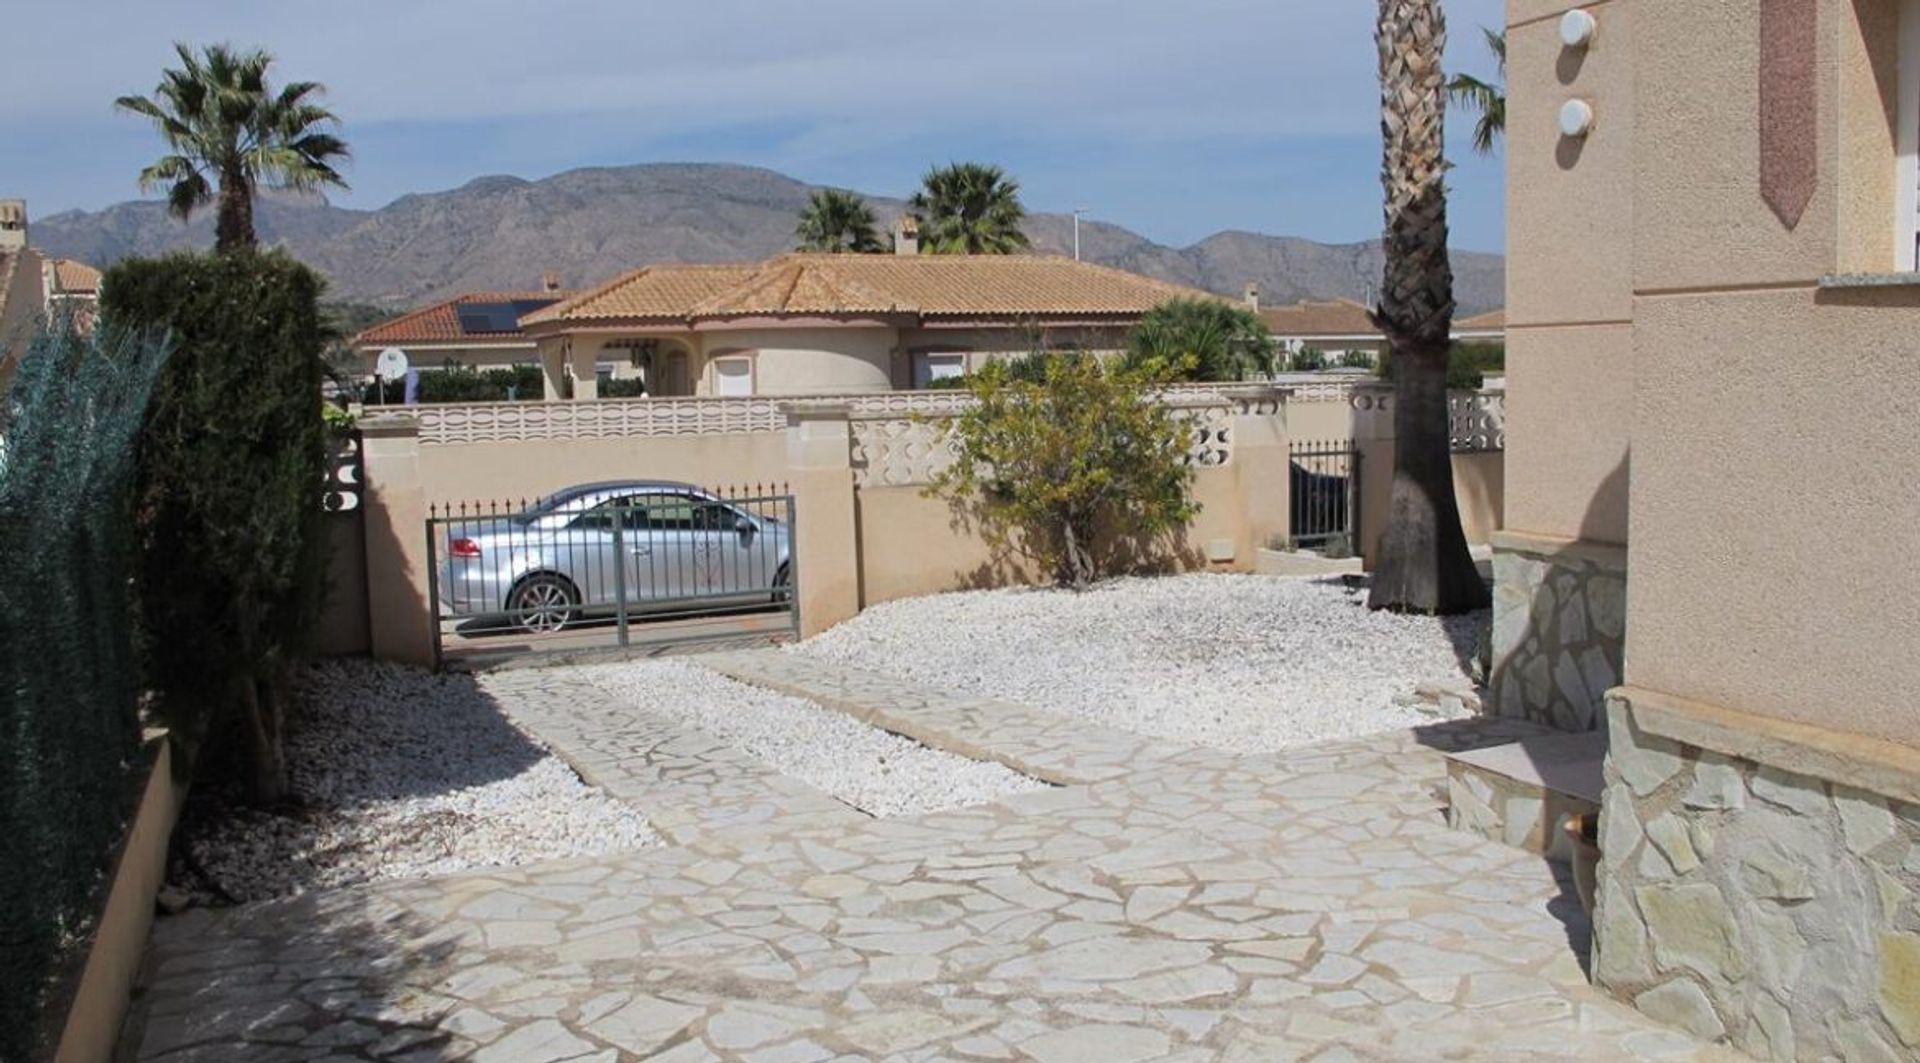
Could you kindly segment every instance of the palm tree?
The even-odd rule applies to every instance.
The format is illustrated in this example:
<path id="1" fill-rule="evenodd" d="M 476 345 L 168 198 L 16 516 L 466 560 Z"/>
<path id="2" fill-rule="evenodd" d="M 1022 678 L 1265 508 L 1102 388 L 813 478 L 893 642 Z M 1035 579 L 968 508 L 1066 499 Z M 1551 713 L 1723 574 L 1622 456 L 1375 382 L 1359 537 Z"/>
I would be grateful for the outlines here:
<path id="1" fill-rule="evenodd" d="M 1492 84 L 1466 74 L 1456 74 L 1447 84 L 1447 91 L 1453 102 L 1471 108 L 1480 114 L 1471 140 L 1475 151 L 1481 154 L 1491 154 L 1496 141 L 1504 136 L 1506 101 L 1504 85 L 1506 70 L 1506 42 L 1504 34 L 1483 27 L 1482 31 L 1488 49 L 1496 59 L 1501 84 Z"/>
<path id="2" fill-rule="evenodd" d="M 316 82 L 291 82 L 275 93 L 265 78 L 274 57 L 262 50 L 237 51 L 225 43 L 206 46 L 198 57 L 186 44 L 175 44 L 182 68 L 164 70 L 154 98 L 124 95 L 115 102 L 120 109 L 152 119 L 172 151 L 140 172 L 142 190 L 166 184 L 169 212 L 183 219 L 217 198 L 216 251 L 227 252 L 254 246 L 253 199 L 257 187 L 307 191 L 326 186 L 348 187 L 331 163 L 350 154 L 345 141 L 320 127 L 339 123 L 335 114 L 311 101 L 325 90 Z"/>
<path id="3" fill-rule="evenodd" d="M 1396 372 L 1394 401 L 1395 453 L 1386 529 L 1380 542 L 1369 600 L 1369 608 L 1433 614 L 1459 613 L 1487 606 L 1490 596 L 1470 557 L 1456 502 L 1452 477 L 1446 371 L 1454 305 L 1445 194 L 1444 118 L 1447 93 L 1440 60 L 1445 46 L 1445 23 L 1437 0 L 1379 0 L 1377 36 L 1382 94 L 1383 180 L 1385 195 L 1385 272 L 1374 320 L 1389 341 Z"/>
<path id="4" fill-rule="evenodd" d="M 1269 373 L 1273 370 L 1275 342 L 1262 318 L 1245 307 L 1216 299 L 1184 298 L 1170 300 L 1149 310 L 1128 338 L 1127 363 L 1135 366 L 1155 359 L 1173 368 L 1181 379 L 1205 382 L 1241 381 L 1256 373 Z"/>
<path id="5" fill-rule="evenodd" d="M 1010 254 L 1030 246 L 1027 235 L 1020 229 L 1026 213 L 1018 195 L 1019 185 L 998 166 L 976 163 L 955 163 L 931 169 L 923 178 L 923 188 L 909 200 L 910 209 L 919 220 L 922 250 L 931 253 L 965 254 Z"/>
<path id="6" fill-rule="evenodd" d="M 804 251 L 839 253 L 846 252 L 870 253 L 882 250 L 876 217 L 870 206 L 858 195 L 850 191 L 828 188 L 813 191 L 794 234 L 799 242 L 798 249 Z"/>

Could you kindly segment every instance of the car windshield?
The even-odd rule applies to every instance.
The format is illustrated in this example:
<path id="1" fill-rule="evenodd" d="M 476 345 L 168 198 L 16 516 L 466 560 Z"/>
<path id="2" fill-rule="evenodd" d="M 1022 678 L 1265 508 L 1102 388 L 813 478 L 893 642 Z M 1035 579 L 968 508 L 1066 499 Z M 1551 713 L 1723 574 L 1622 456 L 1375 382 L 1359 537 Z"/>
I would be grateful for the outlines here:
<path id="1" fill-rule="evenodd" d="M 588 496 L 603 494 L 609 490 L 609 485 L 584 485 L 563 489 L 539 500 L 519 514 L 519 519 L 524 523 L 529 523 L 541 517 L 572 508 L 576 508 L 575 503 Z"/>

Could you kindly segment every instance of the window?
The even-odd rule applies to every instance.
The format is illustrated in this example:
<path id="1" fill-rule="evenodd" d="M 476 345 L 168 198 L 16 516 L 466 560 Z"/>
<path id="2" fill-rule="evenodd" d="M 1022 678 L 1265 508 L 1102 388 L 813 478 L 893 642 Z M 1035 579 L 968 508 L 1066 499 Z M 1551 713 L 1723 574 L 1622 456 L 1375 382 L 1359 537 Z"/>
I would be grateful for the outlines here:
<path id="1" fill-rule="evenodd" d="M 932 387 L 935 382 L 960 377 L 966 372 L 966 355 L 958 352 L 916 352 L 913 356 L 913 385 L 917 390 Z"/>
<path id="2" fill-rule="evenodd" d="M 1896 230 L 1896 271 L 1914 271 L 1920 268 L 1920 0 L 1902 0 L 1900 8 L 1900 59 L 1897 119 Z"/>
<path id="3" fill-rule="evenodd" d="M 752 360 L 744 355 L 717 359 L 713 362 L 714 384 L 714 393 L 719 396 L 752 396 L 755 390 Z"/>

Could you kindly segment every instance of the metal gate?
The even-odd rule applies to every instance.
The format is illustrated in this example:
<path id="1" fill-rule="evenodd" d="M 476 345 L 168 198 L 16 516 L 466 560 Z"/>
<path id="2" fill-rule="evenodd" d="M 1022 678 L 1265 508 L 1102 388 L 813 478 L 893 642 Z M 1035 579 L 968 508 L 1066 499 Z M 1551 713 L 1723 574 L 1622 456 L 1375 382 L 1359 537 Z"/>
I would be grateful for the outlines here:
<path id="1" fill-rule="evenodd" d="M 1293 548 L 1314 550 L 1336 557 L 1352 556 L 1357 547 L 1360 499 L 1360 454 L 1350 441 L 1300 441 L 1290 445 L 1290 538 Z"/>
<path id="2" fill-rule="evenodd" d="M 431 507 L 426 525 L 436 662 L 487 660 L 537 653 L 575 653 L 636 647 L 655 650 L 704 641 L 793 638 L 799 630 L 793 495 L 765 488 L 711 491 L 677 483 L 621 482 L 582 485 L 533 502 L 456 503 Z"/>

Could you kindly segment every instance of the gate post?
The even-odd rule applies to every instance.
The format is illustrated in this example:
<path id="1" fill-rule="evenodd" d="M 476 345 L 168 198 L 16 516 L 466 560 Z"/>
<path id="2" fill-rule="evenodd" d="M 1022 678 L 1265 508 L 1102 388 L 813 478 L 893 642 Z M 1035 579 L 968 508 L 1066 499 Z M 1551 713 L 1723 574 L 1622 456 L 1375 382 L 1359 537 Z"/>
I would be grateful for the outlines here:
<path id="1" fill-rule="evenodd" d="M 419 465 L 418 419 L 410 414 L 378 414 L 361 420 L 364 527 L 370 652 L 374 658 L 428 667 L 435 665 L 433 647 L 435 611 L 429 592 L 426 509 Z"/>
<path id="2" fill-rule="evenodd" d="M 1351 405 L 1351 443 L 1356 455 L 1355 468 L 1359 476 L 1355 518 L 1356 530 L 1354 549 L 1363 559 L 1366 571 L 1372 571 L 1377 561 L 1380 541 L 1385 531 L 1390 506 L 1394 468 L 1395 435 L 1393 405 L 1394 392 L 1391 385 L 1368 384 L 1354 388 L 1349 398 Z"/>
<path id="3" fill-rule="evenodd" d="M 801 637 L 809 637 L 859 613 L 859 563 L 851 450 L 850 407 L 845 403 L 801 401 L 783 405 L 787 418 L 787 457 L 796 518 L 793 564 Z"/>

